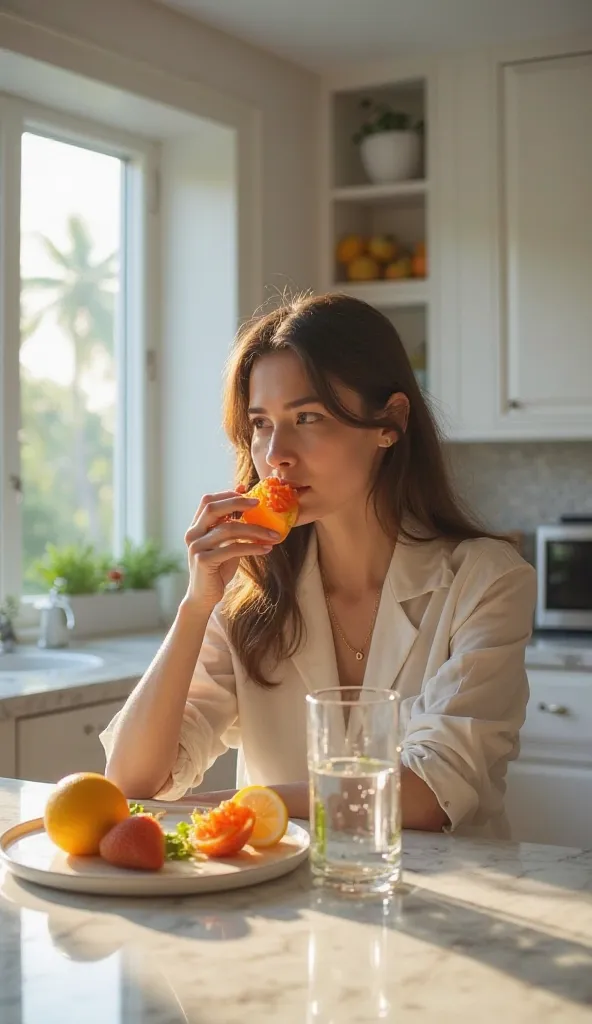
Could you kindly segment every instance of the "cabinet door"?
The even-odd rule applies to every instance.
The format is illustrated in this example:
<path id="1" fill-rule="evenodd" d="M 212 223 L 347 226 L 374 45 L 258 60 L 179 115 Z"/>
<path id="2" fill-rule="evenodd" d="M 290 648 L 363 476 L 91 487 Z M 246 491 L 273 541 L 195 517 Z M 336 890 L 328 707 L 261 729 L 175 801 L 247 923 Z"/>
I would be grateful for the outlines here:
<path id="1" fill-rule="evenodd" d="M 582 848 L 592 846 L 592 769 L 518 762 L 508 766 L 508 786 L 505 803 L 513 840 Z"/>
<path id="2" fill-rule="evenodd" d="M 588 672 L 575 672 L 552 669 L 529 669 L 527 670 L 530 694 L 525 723 L 520 733 L 521 751 L 521 761 L 528 760 L 541 762 L 556 761 L 565 764 L 575 763 L 592 769 L 592 674 Z"/>
<path id="3" fill-rule="evenodd" d="M 501 93 L 501 224 L 502 249 L 501 334 L 505 392 L 501 397 L 502 415 L 528 426 L 575 424 L 582 421 L 584 432 L 591 433 L 592 391 L 592 132 L 589 119 L 592 108 L 592 53 L 505 65 Z"/>
<path id="4" fill-rule="evenodd" d="M 0 776 L 8 778 L 14 777 L 16 773 L 16 728 L 14 719 L 0 720 Z"/>
<path id="5" fill-rule="evenodd" d="M 21 719 L 17 723 L 17 777 L 33 781 L 55 782 L 69 773 L 81 771 L 103 772 L 105 768 L 105 757 L 99 734 L 124 704 L 124 700 L 101 703 L 96 705 Z"/>

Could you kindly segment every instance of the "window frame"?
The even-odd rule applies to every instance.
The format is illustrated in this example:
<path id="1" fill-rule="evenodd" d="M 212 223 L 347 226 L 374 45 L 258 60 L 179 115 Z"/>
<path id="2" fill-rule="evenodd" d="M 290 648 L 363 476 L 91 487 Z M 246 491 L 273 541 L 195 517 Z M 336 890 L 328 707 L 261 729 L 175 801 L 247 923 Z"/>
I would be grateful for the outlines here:
<path id="1" fill-rule="evenodd" d="M 138 542 L 159 534 L 160 512 L 158 501 L 159 457 L 156 376 L 160 319 L 159 212 L 160 146 L 157 142 L 114 129 L 93 120 L 70 115 L 6 94 L 0 94 L 0 598 L 21 592 L 22 527 L 17 488 L 20 480 L 20 281 L 21 141 L 23 132 L 31 132 L 122 159 L 122 260 L 120 273 L 125 301 L 116 328 L 123 331 L 125 341 L 117 365 L 117 416 L 115 462 L 114 551 L 121 550 L 125 535 Z M 23 624 L 31 619 L 33 597 L 21 600 Z"/>

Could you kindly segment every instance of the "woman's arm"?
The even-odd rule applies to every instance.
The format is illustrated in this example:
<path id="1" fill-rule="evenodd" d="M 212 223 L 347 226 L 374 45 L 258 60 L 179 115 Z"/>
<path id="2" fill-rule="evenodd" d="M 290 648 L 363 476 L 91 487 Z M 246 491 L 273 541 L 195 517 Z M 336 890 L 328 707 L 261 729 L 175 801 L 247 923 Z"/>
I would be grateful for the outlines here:
<path id="1" fill-rule="evenodd" d="M 116 783 L 128 797 L 149 799 L 162 787 L 176 758 L 182 719 L 189 689 L 206 630 L 209 614 L 193 612 L 191 606 L 182 603 L 172 627 L 157 655 L 126 703 L 118 719 L 112 748 L 106 764 L 106 776 Z"/>
<path id="2" fill-rule="evenodd" d="M 429 786 L 412 771 L 403 767 L 401 781 L 401 792 L 403 828 L 427 831 L 440 831 L 449 820 Z M 291 818 L 309 819 L 309 789 L 307 781 L 271 787 L 283 798 Z M 215 804 L 232 798 L 237 790 L 229 790 L 195 795 L 196 803 L 206 805 Z"/>
<path id="3" fill-rule="evenodd" d="M 447 815 L 442 809 L 434 793 L 423 779 L 418 776 L 409 768 L 403 766 L 401 780 L 402 828 L 423 831 L 438 832 L 450 823 Z"/>
<path id="4" fill-rule="evenodd" d="M 402 751 L 403 764 L 437 796 L 438 805 L 447 816 L 452 828 L 465 823 L 481 825 L 502 816 L 504 780 L 508 761 L 517 755 L 519 731 L 524 720 L 528 696 L 528 686 L 525 668 L 525 648 L 531 632 L 536 590 L 536 579 L 533 569 L 513 556 L 507 572 L 500 574 L 498 562 L 488 559 L 486 553 L 467 582 L 458 607 L 459 614 L 450 638 L 450 657 L 424 685 L 419 698 L 411 699 Z M 407 791 L 415 792 L 415 782 Z M 421 794 L 418 801 L 425 807 Z"/>
<path id="5" fill-rule="evenodd" d="M 169 634 L 149 668 L 112 724 L 101 737 L 108 750 L 106 774 L 130 797 L 147 799 L 159 793 L 169 778 L 178 757 L 181 729 L 191 684 L 210 618 L 236 571 L 241 556 L 266 554 L 280 537 L 266 529 L 229 518 L 258 502 L 235 492 L 204 496 L 185 538 L 188 551 L 189 587 Z M 211 723 L 201 722 L 194 731 L 193 747 L 200 747 L 193 761 L 206 762 L 212 746 L 213 730 Z M 226 703 L 234 703 L 225 692 Z M 190 770 L 190 786 L 195 773 Z M 204 692 L 209 688 L 205 681 Z"/>

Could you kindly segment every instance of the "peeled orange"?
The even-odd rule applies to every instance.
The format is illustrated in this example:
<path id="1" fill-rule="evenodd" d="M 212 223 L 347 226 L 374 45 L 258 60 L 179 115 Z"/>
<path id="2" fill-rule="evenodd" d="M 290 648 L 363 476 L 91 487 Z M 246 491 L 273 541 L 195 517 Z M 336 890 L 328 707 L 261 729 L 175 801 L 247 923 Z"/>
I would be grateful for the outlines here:
<path id="1" fill-rule="evenodd" d="M 101 840 L 115 825 L 129 816 L 128 803 L 124 795 L 114 783 L 98 773 L 83 772 L 67 776 L 59 782 L 47 802 L 44 815 L 45 830 L 54 844 L 69 854 L 82 856 L 98 854 Z"/>
<path id="2" fill-rule="evenodd" d="M 210 857 L 233 857 L 250 841 L 255 823 L 255 814 L 247 807 L 238 806 L 233 800 L 228 800 L 208 811 L 192 813 L 192 819 L 194 826 L 191 833 L 191 841 L 195 850 Z"/>
<path id="3" fill-rule="evenodd" d="M 253 811 L 255 815 L 255 824 L 248 843 L 254 848 L 265 848 L 270 847 L 278 843 L 286 833 L 288 825 L 288 810 L 282 798 L 273 790 L 266 787 L 253 785 L 244 788 L 237 793 L 233 799 L 236 803 Z"/>
<path id="4" fill-rule="evenodd" d="M 245 497 L 259 498 L 259 504 L 243 511 L 242 517 L 245 522 L 278 531 L 283 541 L 298 518 L 298 499 L 296 491 L 288 484 L 275 477 L 269 477 L 262 480 L 247 492 Z"/>

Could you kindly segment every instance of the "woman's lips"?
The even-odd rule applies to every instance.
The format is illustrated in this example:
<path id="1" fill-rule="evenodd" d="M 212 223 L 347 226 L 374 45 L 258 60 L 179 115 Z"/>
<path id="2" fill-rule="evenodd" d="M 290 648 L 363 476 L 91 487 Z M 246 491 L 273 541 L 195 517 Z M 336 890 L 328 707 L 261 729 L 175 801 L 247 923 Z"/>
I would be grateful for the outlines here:
<path id="1" fill-rule="evenodd" d="M 292 481 L 288 479 L 284 478 L 280 478 L 282 483 L 287 485 L 291 487 L 296 493 L 301 494 L 311 489 L 308 485 L 299 485 Z"/>

